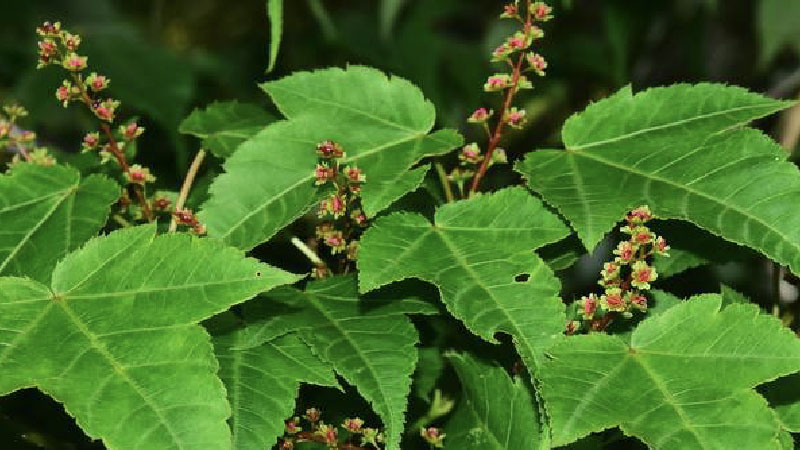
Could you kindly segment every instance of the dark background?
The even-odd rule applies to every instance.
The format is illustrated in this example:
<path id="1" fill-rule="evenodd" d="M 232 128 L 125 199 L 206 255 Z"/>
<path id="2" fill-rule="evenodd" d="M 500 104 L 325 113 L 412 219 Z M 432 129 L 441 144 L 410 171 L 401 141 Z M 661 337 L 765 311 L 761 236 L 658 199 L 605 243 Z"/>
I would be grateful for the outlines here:
<path id="1" fill-rule="evenodd" d="M 36 70 L 36 25 L 45 20 L 58 21 L 83 37 L 81 54 L 88 55 L 90 68 L 111 77 L 110 93 L 123 102 L 122 118 L 138 116 L 148 131 L 141 140 L 137 160 L 155 169 L 160 189 L 176 190 L 199 143 L 177 133 L 177 125 L 192 109 L 215 100 L 239 99 L 271 107 L 256 84 L 300 70 L 349 64 L 367 64 L 412 80 L 437 105 L 439 125 L 459 128 L 470 139 L 472 131 L 463 126 L 466 115 L 487 100 L 482 91 L 483 80 L 494 71 L 487 54 L 510 32 L 511 22 L 497 20 L 503 1 L 487 0 L 286 0 L 283 39 L 275 72 L 264 74 L 270 42 L 264 0 L 0 0 L 0 102 L 18 101 L 31 111 L 23 124 L 38 133 L 40 143 L 65 153 L 78 153 L 82 134 L 93 129 L 94 119 L 78 108 L 63 109 L 53 96 L 63 74 L 54 69 Z M 519 100 L 531 118 L 528 127 L 505 144 L 512 159 L 537 147 L 558 146 L 560 125 L 570 114 L 630 83 L 635 90 L 679 82 L 716 81 L 739 85 L 780 98 L 796 98 L 800 89 L 800 0 L 563 0 L 555 1 L 556 19 L 545 25 L 546 36 L 538 50 L 550 61 L 547 77 L 536 81 L 536 89 Z M 684 225 L 670 230 L 678 243 L 703 241 L 712 260 L 734 261 L 691 270 L 670 283 L 670 291 L 684 294 L 718 289 L 720 281 L 733 285 L 769 309 L 778 304 L 788 324 L 795 312 L 796 281 L 785 276 L 762 258 Z M 103 448 L 86 440 L 58 404 L 29 390 L 0 400 L 0 448 Z M 598 259 L 586 258 L 561 274 L 565 282 L 565 298 L 572 298 L 590 287 L 598 272 Z M 793 151 L 799 131 L 791 127 L 799 113 L 792 110 L 757 124 Z M 507 183 L 514 175 L 500 169 L 489 176 L 487 186 Z M 199 181 L 199 190 L 220 168 L 213 161 Z"/>

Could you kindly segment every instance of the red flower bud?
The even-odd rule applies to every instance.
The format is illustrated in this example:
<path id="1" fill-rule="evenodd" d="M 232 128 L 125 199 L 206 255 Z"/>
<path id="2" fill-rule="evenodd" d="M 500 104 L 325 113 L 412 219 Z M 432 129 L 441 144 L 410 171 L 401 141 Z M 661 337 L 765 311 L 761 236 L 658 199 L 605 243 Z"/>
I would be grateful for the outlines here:
<path id="1" fill-rule="evenodd" d="M 162 211 L 166 211 L 169 207 L 171 203 L 172 202 L 168 199 L 163 197 L 158 197 L 160 198 L 156 198 L 153 202 L 153 207 L 155 210 Z"/>
<path id="2" fill-rule="evenodd" d="M 361 418 L 348 418 L 344 420 L 342 425 L 346 430 L 352 433 L 360 433 L 364 422 Z"/>
<path id="3" fill-rule="evenodd" d="M 552 15 L 552 7 L 543 2 L 536 2 L 531 6 L 533 18 L 538 21 L 542 21 L 542 22 L 550 20 L 553 16 Z"/>
<path id="4" fill-rule="evenodd" d="M 306 410 L 306 412 L 305 416 L 308 421 L 313 423 L 319 421 L 321 416 L 321 413 L 318 409 L 314 408 L 310 408 Z"/>
<path id="5" fill-rule="evenodd" d="M 344 157 L 345 153 L 343 152 L 343 148 L 338 144 L 332 141 L 328 140 L 321 143 L 317 145 L 317 153 L 323 158 L 329 159 L 332 158 L 339 158 Z"/>
<path id="6" fill-rule="evenodd" d="M 36 30 L 39 35 L 46 36 L 58 35 L 60 31 L 61 27 L 60 22 L 50 23 L 52 22 L 47 21 L 37 28 Z"/>
<path id="7" fill-rule="evenodd" d="M 120 131 L 124 139 L 129 141 L 137 138 L 142 135 L 144 131 L 143 127 L 138 126 L 134 121 L 126 126 L 121 126 Z"/>
<path id="8" fill-rule="evenodd" d="M 468 122 L 473 123 L 483 123 L 487 121 L 493 112 L 482 107 L 474 111 L 468 119 Z"/>
<path id="9" fill-rule="evenodd" d="M 545 76 L 545 70 L 548 66 L 547 61 L 540 55 L 536 53 L 530 52 L 526 57 L 529 67 L 540 76 Z"/>
<path id="10" fill-rule="evenodd" d="M 99 137 L 99 133 L 95 132 L 93 133 L 88 133 L 84 136 L 83 140 L 82 145 L 84 151 L 88 151 L 96 148 L 100 141 Z"/>
<path id="11" fill-rule="evenodd" d="M 88 57 L 78 55 L 74 53 L 70 53 L 72 54 L 67 55 L 62 63 L 64 68 L 71 71 L 81 71 L 87 67 L 87 63 Z"/>
<path id="12" fill-rule="evenodd" d="M 516 5 L 512 3 L 504 5 L 504 10 L 500 17 L 503 18 L 511 18 L 518 17 L 518 10 Z"/>
<path id="13" fill-rule="evenodd" d="M 355 183 L 361 183 L 366 181 L 366 177 L 361 170 L 355 167 L 345 167 L 344 172 L 350 182 Z"/>

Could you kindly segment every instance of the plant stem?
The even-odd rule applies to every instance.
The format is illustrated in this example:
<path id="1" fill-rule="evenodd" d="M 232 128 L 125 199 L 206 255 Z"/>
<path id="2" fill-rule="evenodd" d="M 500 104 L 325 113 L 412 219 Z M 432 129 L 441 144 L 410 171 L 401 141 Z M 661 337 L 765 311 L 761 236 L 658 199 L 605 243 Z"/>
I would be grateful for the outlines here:
<path id="1" fill-rule="evenodd" d="M 195 156 L 186 175 L 175 205 L 175 211 L 182 210 L 200 166 L 201 166 L 205 156 L 205 151 L 201 148 Z M 177 227 L 177 222 L 176 217 L 173 216 L 169 228 L 169 232 L 172 233 L 176 231 Z"/>
<path id="2" fill-rule="evenodd" d="M 326 439 L 322 436 L 316 435 L 310 432 L 301 432 L 296 433 L 297 441 L 300 442 L 307 442 L 326 443 Z M 367 450 L 367 448 L 348 443 L 339 444 L 338 441 L 335 447 L 328 447 L 330 448 L 342 450 Z"/>
<path id="3" fill-rule="evenodd" d="M 512 81 L 512 85 L 506 93 L 502 108 L 499 112 L 499 118 L 488 144 L 488 149 L 480 166 L 473 178 L 469 192 L 470 196 L 477 192 L 481 181 L 485 174 L 491 161 L 494 152 L 498 146 L 503 134 L 505 126 L 505 122 L 504 118 L 506 113 L 510 108 L 516 93 L 522 73 L 521 69 L 525 56 L 525 52 L 520 52 L 517 62 L 513 65 Z M 524 27 L 525 42 L 527 42 L 532 28 L 531 1 L 527 0 L 526 7 L 526 19 Z"/>
<path id="4" fill-rule="evenodd" d="M 455 201 L 455 199 L 450 182 L 449 182 L 447 174 L 443 166 L 439 161 L 434 162 L 434 166 L 438 175 L 441 184 L 445 195 L 447 203 Z"/>
<path id="5" fill-rule="evenodd" d="M 296 237 L 292 237 L 290 240 L 293 245 L 311 261 L 313 265 L 320 266 L 325 266 L 324 262 L 311 248 L 306 245 L 303 241 Z"/>
<path id="6" fill-rule="evenodd" d="M 127 228 L 132 226 L 132 224 L 126 220 L 121 216 L 115 213 L 112 217 L 116 222 L 122 226 Z"/>

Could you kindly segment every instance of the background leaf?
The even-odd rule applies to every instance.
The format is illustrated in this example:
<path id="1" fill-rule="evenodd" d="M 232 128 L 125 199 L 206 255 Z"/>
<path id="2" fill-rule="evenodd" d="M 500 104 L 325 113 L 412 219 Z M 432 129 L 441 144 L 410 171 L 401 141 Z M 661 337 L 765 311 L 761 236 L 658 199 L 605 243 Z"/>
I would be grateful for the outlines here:
<path id="1" fill-rule="evenodd" d="M 667 278 L 693 268 L 708 264 L 708 260 L 688 250 L 676 249 L 669 249 L 669 257 L 654 258 L 653 266 L 657 271 L 660 278 Z"/>
<path id="2" fill-rule="evenodd" d="M 761 49 L 760 59 L 763 66 L 772 61 L 785 46 L 792 47 L 795 52 L 800 52 L 800 30 L 797 26 L 797 19 L 800 15 L 800 3 L 792 0 L 760 0 L 757 15 L 757 26 Z"/>
<path id="3" fill-rule="evenodd" d="M 268 73 L 272 71 L 275 65 L 280 47 L 283 30 L 283 0 L 267 0 L 267 13 L 270 25 L 269 61 L 267 72 Z"/>
<path id="4" fill-rule="evenodd" d="M 181 235 L 154 236 L 154 225 L 126 229 L 92 241 L 56 265 L 50 290 L 40 283 L 20 278 L 0 278 L 0 393 L 4 394 L 33 385 L 62 403 L 88 436 L 103 440 L 109 448 L 178 448 L 189 449 L 228 448 L 231 434 L 225 424 L 230 411 L 222 384 L 216 376 L 217 365 L 207 333 L 196 323 L 270 288 L 296 280 L 296 276 L 244 257 L 240 251 L 226 247 L 217 241 Z"/>
<path id="5" fill-rule="evenodd" d="M 445 440 L 447 448 L 491 450 L 505 450 L 509 449 L 522 450 L 550 448 L 542 441 L 536 405 L 533 400 L 532 392 L 522 379 L 518 377 L 512 379 L 503 368 L 477 359 L 467 354 L 450 353 L 448 359 L 455 369 L 462 386 L 462 396 L 445 428 L 446 434 Z"/>

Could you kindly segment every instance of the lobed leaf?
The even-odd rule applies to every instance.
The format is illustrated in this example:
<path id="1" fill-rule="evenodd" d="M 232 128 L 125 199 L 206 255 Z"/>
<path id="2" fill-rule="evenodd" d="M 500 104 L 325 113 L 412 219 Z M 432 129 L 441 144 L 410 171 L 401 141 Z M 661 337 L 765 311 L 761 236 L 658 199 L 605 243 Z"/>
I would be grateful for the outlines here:
<path id="1" fill-rule="evenodd" d="M 486 450 L 502 450 L 513 449 L 518 450 L 543 449 L 548 448 L 540 430 L 537 408 L 533 400 L 532 392 L 522 379 L 516 377 L 512 379 L 502 367 L 481 361 L 467 354 L 450 353 L 447 357 L 455 369 L 462 386 L 462 396 L 445 429 L 446 433 L 445 441 L 448 448 Z"/>
<path id="2" fill-rule="evenodd" d="M 218 366 L 206 331 L 196 323 L 270 288 L 293 282 L 298 277 L 244 257 L 241 252 L 214 240 L 178 235 L 155 236 L 155 226 L 132 227 L 88 242 L 83 248 L 69 255 L 55 267 L 50 288 L 29 279 L 0 277 L 0 394 L 35 386 L 61 403 L 90 437 L 103 440 L 109 448 L 205 449 L 230 447 L 230 432 L 225 423 L 230 413 L 223 386 L 216 375 Z"/>
<path id="3" fill-rule="evenodd" d="M 240 103 L 234 100 L 227 102 L 215 102 L 209 105 L 204 110 L 196 109 L 179 125 L 179 133 L 190 134 L 203 140 L 202 146 L 218 157 L 226 158 L 233 154 L 237 147 L 242 143 L 253 136 L 270 122 L 274 121 L 274 117 L 256 105 L 245 103 Z"/>
<path id="4" fill-rule="evenodd" d="M 366 292 L 395 281 L 415 277 L 436 285 L 448 310 L 475 334 L 490 342 L 498 342 L 493 338 L 496 331 L 510 334 L 524 361 L 533 371 L 541 360 L 544 351 L 563 330 L 565 319 L 565 308 L 559 296 L 559 283 L 549 268 L 532 250 L 565 237 L 569 232 L 559 218 L 547 211 L 540 201 L 532 197 L 523 188 L 511 188 L 496 193 L 445 205 L 436 212 L 434 225 L 418 214 L 395 214 L 378 219 L 362 238 L 358 261 L 360 290 Z M 528 280 L 514 280 L 521 275 Z"/>
<path id="5" fill-rule="evenodd" d="M 199 214 L 209 233 L 239 248 L 248 249 L 263 242 L 316 205 L 326 192 L 314 186 L 313 172 L 317 161 L 316 146 L 320 141 L 333 140 L 343 145 L 347 154 L 341 163 L 362 168 L 367 178 L 362 191 L 364 211 L 372 217 L 406 193 L 417 188 L 424 176 L 424 169 L 407 171 L 423 157 L 447 152 L 463 142 L 459 134 L 451 129 L 429 134 L 435 122 L 435 109 L 411 83 L 397 77 L 389 78 L 380 71 L 362 66 L 350 66 L 346 70 L 334 69 L 298 73 L 262 86 L 288 120 L 272 124 L 245 143 L 225 162 L 225 173 L 219 176 L 210 188 L 211 197 Z"/>
<path id="6" fill-rule="evenodd" d="M 355 276 L 342 276 L 309 283 L 305 291 L 287 288 L 273 290 L 245 312 L 249 320 L 258 317 L 257 308 L 262 308 L 262 321 L 249 327 L 251 332 L 242 336 L 243 348 L 248 348 L 260 341 L 273 338 L 275 329 L 279 333 L 296 332 L 317 356 L 328 363 L 370 403 L 386 427 L 387 449 L 398 449 L 403 428 L 412 375 L 418 359 L 416 345 L 420 338 L 405 313 L 430 313 L 436 311 L 430 304 L 412 299 L 389 302 L 368 302 L 359 299 Z"/>
<path id="7" fill-rule="evenodd" d="M 0 175 L 0 261 L 0 275 L 29 277 L 44 283 L 49 282 L 52 271 L 57 262 L 71 251 L 77 248 L 97 233 L 105 224 L 111 205 L 119 198 L 120 188 L 114 181 L 99 175 L 92 175 L 82 180 L 77 170 L 63 166 L 46 167 L 23 163 L 16 166 L 6 174 Z"/>
<path id="8" fill-rule="evenodd" d="M 567 338 L 548 351 L 552 359 L 540 369 L 541 391 L 551 419 L 554 445 L 564 445 L 590 433 L 619 425 L 625 433 L 638 437 L 652 447 L 661 449 L 718 448 L 773 448 L 779 427 L 765 400 L 751 389 L 756 385 L 800 370 L 800 341 L 774 317 L 762 314 L 754 305 L 733 304 L 721 310 L 722 300 L 719 295 L 704 295 L 672 307 L 660 314 L 642 322 L 634 332 L 629 345 L 617 337 L 597 334 Z"/>
<path id="9" fill-rule="evenodd" d="M 800 217 L 784 205 L 800 191 L 800 179 L 797 168 L 786 160 L 786 155 L 776 143 L 758 131 L 742 127 L 751 121 L 787 107 L 793 103 L 766 98 L 739 88 L 710 84 L 699 84 L 650 89 L 635 95 L 626 88 L 569 119 L 562 130 L 566 150 L 543 150 L 530 154 L 516 168 L 528 178 L 529 187 L 540 193 L 568 219 L 587 248 L 592 249 L 629 209 L 645 203 L 660 217 L 687 220 L 728 240 L 746 245 L 800 272 Z"/>

